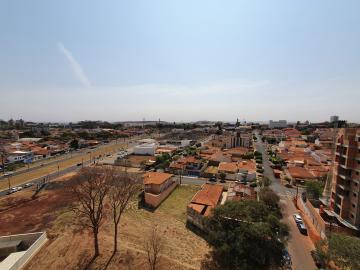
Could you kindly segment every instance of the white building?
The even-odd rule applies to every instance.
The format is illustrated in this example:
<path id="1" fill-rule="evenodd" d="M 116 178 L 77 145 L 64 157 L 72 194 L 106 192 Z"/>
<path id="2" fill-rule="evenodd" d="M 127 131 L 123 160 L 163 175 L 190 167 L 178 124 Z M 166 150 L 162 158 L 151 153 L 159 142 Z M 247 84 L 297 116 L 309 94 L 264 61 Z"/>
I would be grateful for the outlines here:
<path id="1" fill-rule="evenodd" d="M 157 144 L 155 143 L 145 143 L 135 146 L 133 151 L 135 155 L 151 155 L 151 156 L 155 155 L 156 147 L 157 149 Z"/>
<path id="2" fill-rule="evenodd" d="M 8 162 L 10 163 L 26 161 L 27 160 L 31 160 L 33 156 L 32 152 L 27 151 L 23 151 L 17 150 L 19 151 L 14 151 L 10 153 L 7 157 Z"/>
<path id="3" fill-rule="evenodd" d="M 276 121 L 270 120 L 269 123 L 269 128 L 286 128 L 287 126 L 287 122 L 286 120 L 282 120 Z"/>

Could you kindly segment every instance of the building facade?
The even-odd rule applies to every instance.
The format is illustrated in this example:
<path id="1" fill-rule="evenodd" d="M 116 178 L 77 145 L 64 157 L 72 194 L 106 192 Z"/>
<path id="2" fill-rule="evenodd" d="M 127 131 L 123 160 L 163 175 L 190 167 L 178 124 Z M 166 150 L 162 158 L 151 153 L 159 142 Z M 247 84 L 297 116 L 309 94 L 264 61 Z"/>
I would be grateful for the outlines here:
<path id="1" fill-rule="evenodd" d="M 330 206 L 337 215 L 352 225 L 358 227 L 360 226 L 360 128 L 344 128 L 339 130 L 336 139 L 336 143 L 332 184 L 332 189 L 330 201 Z"/>
<path id="2" fill-rule="evenodd" d="M 270 120 L 269 123 L 269 128 L 286 128 L 287 126 L 287 122 L 286 120 L 282 120 L 276 121 Z"/>

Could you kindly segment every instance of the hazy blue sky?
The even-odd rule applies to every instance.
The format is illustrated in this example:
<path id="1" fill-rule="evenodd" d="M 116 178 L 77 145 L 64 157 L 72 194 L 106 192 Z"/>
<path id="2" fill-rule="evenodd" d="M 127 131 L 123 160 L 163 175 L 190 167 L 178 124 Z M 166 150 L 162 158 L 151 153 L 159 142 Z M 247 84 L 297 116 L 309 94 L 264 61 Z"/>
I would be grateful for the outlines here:
<path id="1" fill-rule="evenodd" d="M 305 0 L 293 1 L 259 1 L 163 0 L 93 1 L 5 0 L 0 2 L 0 119 L 19 118 L 40 121 L 74 121 L 83 119 L 120 120 L 156 120 L 183 121 L 208 119 L 215 120 L 261 120 L 278 119 L 314 121 L 327 120 L 331 114 L 338 114 L 341 118 L 360 122 L 360 1 Z"/>

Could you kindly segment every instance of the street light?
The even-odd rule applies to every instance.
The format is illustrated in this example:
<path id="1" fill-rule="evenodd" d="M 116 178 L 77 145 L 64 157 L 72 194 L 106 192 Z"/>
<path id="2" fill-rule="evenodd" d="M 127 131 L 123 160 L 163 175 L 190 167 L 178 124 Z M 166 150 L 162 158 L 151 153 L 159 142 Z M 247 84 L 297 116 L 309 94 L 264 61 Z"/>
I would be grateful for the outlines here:
<path id="1" fill-rule="evenodd" d="M 9 192 L 11 188 L 10 175 L 8 175 L 8 186 Z"/>

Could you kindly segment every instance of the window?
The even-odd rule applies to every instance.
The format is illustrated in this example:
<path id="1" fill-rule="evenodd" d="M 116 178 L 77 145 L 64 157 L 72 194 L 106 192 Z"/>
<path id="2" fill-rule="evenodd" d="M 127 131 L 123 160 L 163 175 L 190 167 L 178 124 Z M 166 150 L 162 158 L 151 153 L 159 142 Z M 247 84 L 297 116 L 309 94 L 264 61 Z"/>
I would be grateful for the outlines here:
<path id="1" fill-rule="evenodd" d="M 355 193 L 353 193 L 353 197 L 357 197 L 357 194 Z"/>
<path id="2" fill-rule="evenodd" d="M 354 215 L 352 214 L 350 215 L 353 220 L 354 216 Z"/>
<path id="3" fill-rule="evenodd" d="M 355 208 L 357 206 L 354 204 L 352 204 L 352 207 Z"/>
<path id="4" fill-rule="evenodd" d="M 356 171 L 356 175 L 359 175 L 359 173 L 360 172 Z"/>

